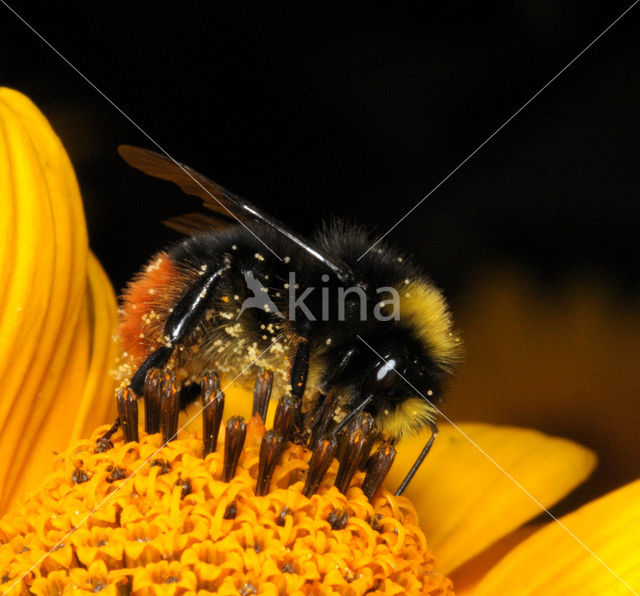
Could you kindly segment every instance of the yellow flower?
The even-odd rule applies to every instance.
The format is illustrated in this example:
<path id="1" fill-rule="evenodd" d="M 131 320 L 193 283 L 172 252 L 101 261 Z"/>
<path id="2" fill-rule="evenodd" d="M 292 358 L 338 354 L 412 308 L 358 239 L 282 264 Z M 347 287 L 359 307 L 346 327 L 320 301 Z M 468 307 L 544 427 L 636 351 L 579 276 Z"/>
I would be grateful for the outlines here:
<path id="1" fill-rule="evenodd" d="M 71 571 L 81 566 L 89 570 L 100 560 L 108 571 L 98 580 L 105 586 L 124 585 L 135 594 L 179 593 L 201 589 L 230 594 L 247 593 L 292 594 L 300 590 L 361 594 L 374 588 L 387 593 L 453 594 L 450 581 L 437 568 L 409 500 L 380 491 L 370 503 L 360 488 L 365 474 L 359 471 L 344 495 L 335 485 L 339 463 L 334 459 L 317 489 L 307 497 L 304 493 L 308 455 L 304 447 L 291 445 L 284 452 L 263 496 L 256 496 L 256 484 L 265 434 L 264 425 L 255 418 L 250 422 L 238 467 L 229 483 L 221 479 L 227 459 L 224 428 L 216 451 L 202 458 L 202 435 L 189 434 L 163 447 L 160 434 L 140 436 L 140 442 L 126 443 L 118 436 L 112 449 L 96 451 L 96 439 L 107 427 L 100 428 L 90 440 L 79 441 L 56 463 L 56 471 L 46 478 L 44 489 L 0 522 L 0 539 L 8 544 L 0 552 L 0 569 L 6 588 L 27 572 L 23 585 L 41 594 L 76 584 Z M 31 569 L 53 547 L 56 559 L 47 558 Z M 51 571 L 70 568 L 67 577 Z M 27 541 L 31 550 L 22 552 Z"/>
<path id="2" fill-rule="evenodd" d="M 0 385 L 2 392 L 0 407 L 0 512 L 5 510 L 51 468 L 53 450 L 63 450 L 70 441 L 85 436 L 108 416 L 113 416 L 112 382 L 108 373 L 115 356 L 115 346 L 111 338 L 116 322 L 116 302 L 110 283 L 96 259 L 89 251 L 81 197 L 72 167 L 61 143 L 44 117 L 28 98 L 11 89 L 0 88 L 0 196 L 3 200 L 0 221 L 0 281 L 2 288 L 0 303 Z"/>
<path id="3" fill-rule="evenodd" d="M 224 437 L 236 430 L 222 429 L 216 451 L 203 457 L 202 431 L 190 431 L 163 447 L 160 435 L 140 433 L 139 441 L 124 443 L 121 431 L 97 450 L 95 440 L 107 427 L 91 430 L 114 417 L 113 385 L 108 374 L 114 359 L 115 300 L 108 280 L 88 250 L 81 203 L 73 172 L 59 140 L 31 102 L 13 90 L 0 89 L 2 192 L 6 207 L 0 223 L 5 241 L 0 258 L 0 278 L 3 282 L 0 315 L 2 399 L 0 403 L 0 499 L 5 510 L 10 502 L 22 501 L 0 520 L 0 585 L 4 590 L 48 596 L 74 589 L 77 593 L 190 594 L 216 590 L 220 594 L 359 593 L 451 593 L 450 575 L 459 594 L 606 594 L 640 590 L 640 568 L 637 564 L 640 482 L 629 485 L 533 533 L 537 526 L 521 534 L 515 531 L 584 480 L 595 466 L 594 454 L 573 443 L 528 430 L 478 424 L 444 425 L 431 453 L 403 497 L 394 498 L 384 487 L 363 491 L 366 475 L 357 471 L 341 492 L 335 485 L 339 464 L 333 460 L 318 487 L 306 494 L 310 455 L 300 446 L 288 446 L 268 474 L 260 460 L 265 431 L 259 421 L 251 420 L 238 467 L 226 482 Z M 425 440 L 421 436 L 402 444 L 385 485 L 395 487 Z M 229 401 L 246 414 L 249 400 L 236 389 Z M 43 476 L 42 487 L 24 500 L 25 489 L 35 489 Z M 67 451 L 53 458 L 52 449 Z"/>

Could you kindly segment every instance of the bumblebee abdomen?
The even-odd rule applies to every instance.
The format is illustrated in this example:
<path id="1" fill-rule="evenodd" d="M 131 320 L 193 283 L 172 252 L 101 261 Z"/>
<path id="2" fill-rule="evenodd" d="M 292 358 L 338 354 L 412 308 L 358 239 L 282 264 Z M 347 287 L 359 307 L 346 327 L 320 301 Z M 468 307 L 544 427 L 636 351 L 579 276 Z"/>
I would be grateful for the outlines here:
<path id="1" fill-rule="evenodd" d="M 155 255 L 148 264 L 128 285 L 122 294 L 120 316 L 119 334 L 124 350 L 136 367 L 153 351 L 164 344 L 163 330 L 168 317 L 176 303 L 195 278 L 196 274 L 190 275 L 188 271 L 176 264 L 167 252 L 163 251 Z"/>
<path id="2" fill-rule="evenodd" d="M 233 378 L 253 364 L 270 368 L 276 375 L 277 384 L 284 387 L 288 371 L 288 337 L 283 327 L 287 322 L 260 308 L 251 308 L 243 313 L 243 306 L 248 295 L 245 276 L 247 271 L 260 277 L 260 284 L 268 284 L 270 276 L 264 271 L 248 269 L 250 264 L 258 265 L 264 263 L 250 238 L 228 232 L 199 235 L 154 256 L 149 263 L 134 279 L 123 292 L 119 333 L 126 356 L 126 363 L 117 374 L 124 381 L 128 381 L 139 366 L 155 351 L 164 346 L 170 346 L 170 339 L 167 335 L 167 320 L 182 308 L 181 301 L 199 282 L 209 272 L 224 270 L 214 289 L 207 295 L 205 307 L 190 325 L 189 332 L 178 342 L 167 365 L 174 370 L 179 381 L 183 382 L 198 378 L 207 370 L 214 369 Z M 231 263 L 227 270 L 224 263 Z"/>

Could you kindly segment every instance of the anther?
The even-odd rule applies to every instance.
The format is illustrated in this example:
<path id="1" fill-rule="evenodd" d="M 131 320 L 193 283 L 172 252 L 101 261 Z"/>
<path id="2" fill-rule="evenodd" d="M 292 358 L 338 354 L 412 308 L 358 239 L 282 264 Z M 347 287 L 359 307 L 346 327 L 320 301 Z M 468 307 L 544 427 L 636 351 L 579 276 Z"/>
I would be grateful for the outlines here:
<path id="1" fill-rule="evenodd" d="M 331 432 L 336 435 L 341 432 L 344 427 L 355 417 L 361 413 L 368 404 L 372 401 L 373 397 L 374 396 L 370 395 L 363 400 L 340 421 L 336 427 Z"/>
<path id="2" fill-rule="evenodd" d="M 370 522 L 370 525 L 373 530 L 377 532 L 381 533 L 385 530 L 383 526 L 380 522 L 384 519 L 384 515 L 379 513 L 374 515 Z"/>
<path id="3" fill-rule="evenodd" d="M 327 519 L 333 530 L 340 530 L 345 528 L 349 519 L 349 515 L 346 510 L 338 509 L 337 508 L 332 510 Z"/>
<path id="4" fill-rule="evenodd" d="M 368 436 L 363 450 L 363 454 L 360 463 L 358 467 L 359 471 L 364 471 L 367 469 L 371 454 L 372 448 L 379 436 L 379 432 L 371 432 Z"/>
<path id="5" fill-rule="evenodd" d="M 162 475 L 166 474 L 171 471 L 171 463 L 166 460 L 158 458 L 151 461 L 149 465 L 152 467 L 159 467 L 160 469 L 157 475 Z"/>
<path id="6" fill-rule="evenodd" d="M 290 439 L 300 412 L 300 402 L 291 396 L 285 396 L 279 400 L 274 418 L 273 428 L 275 432 L 283 437 L 284 441 L 284 446 Z"/>
<path id="7" fill-rule="evenodd" d="M 220 389 L 219 376 L 215 373 L 211 372 L 204 375 L 201 381 L 202 416 L 203 422 L 203 457 L 216 450 L 217 443 L 224 407 L 224 394 Z"/>
<path id="8" fill-rule="evenodd" d="M 302 492 L 308 499 L 316 492 L 332 461 L 337 450 L 337 440 L 330 436 L 318 441 L 315 446 L 310 460 L 305 485 Z"/>
<path id="9" fill-rule="evenodd" d="M 334 413 L 333 408 L 334 398 L 332 394 L 321 396 L 322 402 L 318 405 L 317 410 L 313 417 L 310 424 L 312 430 L 309 445 L 314 446 L 320 437 L 324 436 L 327 432 L 330 426 Z"/>
<path id="10" fill-rule="evenodd" d="M 257 588 L 251 583 L 247 581 L 240 589 L 239 593 L 243 596 L 248 596 L 252 594 L 257 594 L 258 592 Z"/>
<path id="11" fill-rule="evenodd" d="M 264 435 L 260 445 L 259 462 L 256 491 L 256 496 L 263 496 L 268 493 L 273 473 L 278 462 L 285 445 L 285 441 L 281 435 L 277 434 L 274 430 L 270 430 Z"/>
<path id="12" fill-rule="evenodd" d="M 87 482 L 91 478 L 81 469 L 75 466 L 72 476 L 72 482 L 75 484 L 79 484 Z"/>
<path id="13" fill-rule="evenodd" d="M 346 440 L 341 445 L 341 449 L 339 448 L 338 460 L 339 458 L 341 461 L 348 444 L 348 437 L 352 436 L 359 430 L 363 433 L 365 440 L 361 450 L 357 466 L 361 470 L 366 469 L 366 464 L 377 435 L 375 431 L 375 423 L 373 417 L 369 414 L 365 412 L 359 412 L 347 427 L 346 436 Z"/>
<path id="14" fill-rule="evenodd" d="M 161 370 L 156 368 L 148 371 L 145 378 L 143 389 L 143 395 L 145 407 L 145 429 L 148 434 L 155 434 L 160 432 L 161 393 L 161 391 L 164 375 Z"/>
<path id="15" fill-rule="evenodd" d="M 192 492 L 192 487 L 190 479 L 177 479 L 173 486 L 181 486 L 181 499 L 188 495 Z"/>
<path id="16" fill-rule="evenodd" d="M 126 478 L 126 470 L 120 467 L 115 467 L 110 470 L 110 475 L 106 477 L 106 482 L 111 483 Z"/>
<path id="17" fill-rule="evenodd" d="M 237 504 L 235 500 L 233 500 L 226 508 L 223 517 L 226 520 L 230 520 L 235 519 L 235 518 L 237 514 Z"/>
<path id="18" fill-rule="evenodd" d="M 174 375 L 165 373 L 162 385 L 161 396 L 161 427 L 163 443 L 167 443 L 177 438 L 178 420 L 180 405 L 179 393 L 176 388 Z"/>
<path id="19" fill-rule="evenodd" d="M 245 442 L 247 427 L 243 418 L 239 416 L 235 416 L 228 420 L 226 427 L 223 475 L 223 481 L 228 482 L 235 476 L 237 465 Z"/>
<path id="20" fill-rule="evenodd" d="M 117 406 L 119 419 L 121 420 L 122 424 L 124 438 L 126 443 L 139 440 L 138 433 L 138 414 L 137 395 L 130 387 L 117 390 Z"/>
<path id="21" fill-rule="evenodd" d="M 386 477 L 392 465 L 396 455 L 396 448 L 389 442 L 384 442 L 369 459 L 367 467 L 367 471 L 362 486 L 362 490 L 366 497 L 371 500 L 378 490 Z"/>
<path id="22" fill-rule="evenodd" d="M 96 442 L 95 453 L 100 453 L 108 450 L 114 447 L 110 439 L 117 431 L 120 427 L 121 423 L 119 416 L 112 425 Z"/>
<path id="23" fill-rule="evenodd" d="M 253 407 L 252 416 L 259 416 L 263 422 L 266 420 L 266 415 L 273 385 L 273 373 L 270 371 L 262 368 L 256 376 L 254 387 Z"/>
<path id="24" fill-rule="evenodd" d="M 343 452 L 340 457 L 340 463 L 335 482 L 335 486 L 343 493 L 345 493 L 362 459 L 366 453 L 365 451 L 368 443 L 368 436 L 373 430 L 373 425 L 371 419 L 364 415 L 360 414 L 352 426 L 353 432 L 349 433 Z"/>
<path id="25" fill-rule="evenodd" d="M 96 445 L 94 451 L 97 454 L 105 452 L 113 448 L 113 444 L 109 438 L 103 436 L 96 441 Z"/>
<path id="26" fill-rule="evenodd" d="M 287 515 L 291 515 L 293 514 L 293 510 L 287 506 L 283 506 L 277 518 L 276 519 L 276 524 L 281 527 L 285 526 L 285 519 Z"/>

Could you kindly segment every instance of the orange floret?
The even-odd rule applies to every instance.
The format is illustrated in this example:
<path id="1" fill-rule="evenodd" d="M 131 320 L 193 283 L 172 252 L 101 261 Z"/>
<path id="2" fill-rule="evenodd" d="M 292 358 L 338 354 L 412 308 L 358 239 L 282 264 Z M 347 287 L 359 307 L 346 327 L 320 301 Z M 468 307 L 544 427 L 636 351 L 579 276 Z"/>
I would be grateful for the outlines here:
<path id="1" fill-rule="evenodd" d="M 266 496 L 256 496 L 260 443 L 265 430 L 256 418 L 248 426 L 248 434 L 235 476 L 230 482 L 222 482 L 224 428 L 215 451 L 202 458 L 202 433 L 187 434 L 163 447 L 160 434 L 142 434 L 139 442 L 124 443 L 119 432 L 113 439 L 114 448 L 96 453 L 96 440 L 107 428 L 96 429 L 93 439 L 77 442 L 57 460 L 55 471 L 46 478 L 42 489 L 30 497 L 18 510 L 0 520 L 0 587 L 15 594 L 31 592 L 43 596 L 58 594 L 72 587 L 83 593 L 150 595 L 155 594 L 351 594 L 453 594 L 451 581 L 437 569 L 410 502 L 381 488 L 370 502 L 360 488 L 365 474 L 358 472 L 344 495 L 334 485 L 339 463 L 334 460 L 316 492 L 309 499 L 302 494 L 310 452 L 298 444 L 288 446 L 275 470 Z"/>

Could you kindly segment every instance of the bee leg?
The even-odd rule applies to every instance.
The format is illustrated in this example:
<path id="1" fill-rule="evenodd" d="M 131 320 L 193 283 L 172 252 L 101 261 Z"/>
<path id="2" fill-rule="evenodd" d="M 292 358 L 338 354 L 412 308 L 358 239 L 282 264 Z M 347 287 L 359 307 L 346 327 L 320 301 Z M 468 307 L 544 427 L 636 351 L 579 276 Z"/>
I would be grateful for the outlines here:
<path id="1" fill-rule="evenodd" d="M 306 414 L 304 420 L 304 436 L 308 445 L 313 448 L 319 439 L 325 436 L 330 424 L 333 414 L 333 396 L 329 393 L 326 394 L 319 390 L 315 402 L 314 400 L 315 408 Z"/>
<path id="2" fill-rule="evenodd" d="M 358 351 L 357 347 L 351 347 L 343 354 L 337 364 L 324 371 L 319 384 L 315 398 L 313 400 L 313 409 L 306 413 L 304 421 L 304 435 L 309 438 L 308 442 L 312 447 L 319 437 L 323 436 L 326 432 L 331 418 L 333 401 L 330 397 L 329 394 L 336 381 L 346 368 Z"/>
<path id="3" fill-rule="evenodd" d="M 418 470 L 420 466 L 430 450 L 438 433 L 438 429 L 435 423 L 430 422 L 429 424 L 432 433 L 429 439 L 407 474 L 394 494 L 398 496 L 402 494 Z"/>
<path id="4" fill-rule="evenodd" d="M 200 397 L 201 391 L 200 383 L 189 382 L 182 385 L 179 391 L 179 395 L 180 409 L 185 410 L 190 404 L 194 402 Z"/>
<path id="5" fill-rule="evenodd" d="M 210 273 L 204 272 L 198 279 L 187 291 L 173 309 L 166 322 L 163 333 L 166 344 L 162 346 L 150 354 L 134 374 L 129 384 L 138 397 L 142 395 L 145 379 L 149 370 L 164 367 L 173 353 L 175 346 L 181 342 L 193 329 L 204 314 L 210 303 L 211 294 L 223 274 L 230 269 L 230 259 L 225 255 L 224 267 Z M 116 432 L 120 425 L 119 417 L 110 428 L 99 440 L 108 440 Z"/>
<path id="6" fill-rule="evenodd" d="M 166 344 L 155 351 L 146 359 L 132 378 L 129 386 L 140 396 L 142 392 L 146 375 L 151 368 L 163 368 L 168 361 L 176 345 L 180 343 L 197 324 L 210 304 L 210 295 L 224 272 L 229 269 L 230 265 L 227 261 L 224 267 L 216 271 L 199 276 L 197 281 L 191 286 L 180 300 L 174 307 L 165 324 L 163 334 Z"/>
<path id="7" fill-rule="evenodd" d="M 306 386 L 309 367 L 309 343 L 306 338 L 302 338 L 298 344 L 291 371 L 290 380 L 292 396 L 301 403 Z"/>
<path id="8" fill-rule="evenodd" d="M 146 375 L 150 369 L 160 369 L 164 367 L 173 351 L 173 346 L 162 346 L 155 351 L 146 359 L 133 376 L 128 386 L 133 389 L 138 396 L 141 396 Z"/>
<path id="9" fill-rule="evenodd" d="M 370 394 L 345 416 L 331 432 L 335 436 L 361 411 L 370 403 L 374 396 Z"/>

